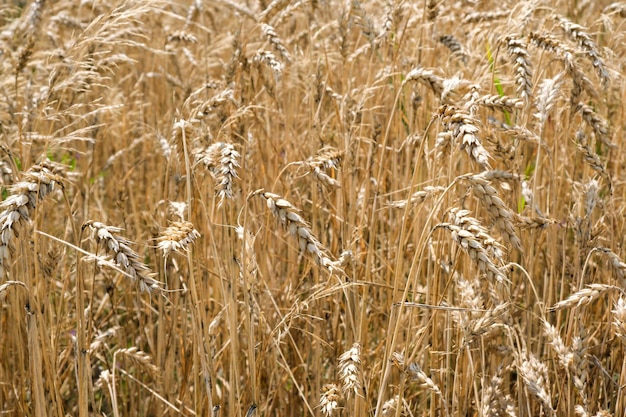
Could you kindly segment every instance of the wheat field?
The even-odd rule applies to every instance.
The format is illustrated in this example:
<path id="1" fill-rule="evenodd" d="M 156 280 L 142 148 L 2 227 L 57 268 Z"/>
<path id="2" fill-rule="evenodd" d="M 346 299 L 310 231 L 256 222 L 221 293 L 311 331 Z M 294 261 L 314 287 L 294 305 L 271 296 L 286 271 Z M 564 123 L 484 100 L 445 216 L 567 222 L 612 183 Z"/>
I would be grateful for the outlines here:
<path id="1" fill-rule="evenodd" d="M 626 3 L 597 0 L 417 0 L 214 0 L 208 1 L 112 0 L 5 0 L 0 7 L 0 306 L 0 415 L 25 416 L 397 417 L 402 416 L 626 416 L 626 368 L 625 127 Z"/>

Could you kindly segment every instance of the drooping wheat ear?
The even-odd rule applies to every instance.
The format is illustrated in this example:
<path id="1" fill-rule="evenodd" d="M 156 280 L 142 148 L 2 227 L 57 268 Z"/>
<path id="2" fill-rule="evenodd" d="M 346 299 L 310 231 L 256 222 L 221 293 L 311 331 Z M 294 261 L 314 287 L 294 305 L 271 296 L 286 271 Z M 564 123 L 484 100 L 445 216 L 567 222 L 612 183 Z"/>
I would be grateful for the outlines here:
<path id="1" fill-rule="evenodd" d="M 518 87 L 517 92 L 518 96 L 527 101 L 532 97 L 532 76 L 533 78 L 532 63 L 528 51 L 528 47 L 526 42 L 515 35 L 510 35 L 505 38 L 508 53 L 513 60 L 513 64 L 515 73 L 515 81 Z"/>
<path id="2" fill-rule="evenodd" d="M 49 161 L 44 161 L 33 166 L 21 176 L 21 180 L 9 188 L 9 196 L 0 205 L 0 279 L 4 279 L 13 254 L 15 250 L 14 237 L 18 237 L 19 228 L 29 221 L 36 208 L 38 203 L 54 190 L 57 185 L 63 186 L 63 166 Z"/>
<path id="3" fill-rule="evenodd" d="M 11 166 L 8 162 L 4 160 L 0 160 L 0 185 L 7 186 L 8 186 L 12 185 L 14 181 L 13 178 L 13 170 Z"/>
<path id="4" fill-rule="evenodd" d="M 534 115 L 538 121 L 540 128 L 538 131 L 542 131 L 549 116 L 550 111 L 552 110 L 558 98 L 562 81 L 563 72 L 561 72 L 553 78 L 545 79 L 542 81 L 539 87 L 539 92 L 536 103 L 537 111 Z"/>
<path id="5" fill-rule="evenodd" d="M 483 245 L 489 256 L 499 262 L 503 262 L 504 247 L 493 238 L 485 227 L 475 218 L 470 216 L 470 211 L 456 208 L 452 208 L 449 212 L 449 216 L 455 225 L 473 234 L 476 239 Z"/>
<path id="6" fill-rule="evenodd" d="M 114 355 L 121 355 L 129 359 L 133 362 L 149 372 L 151 376 L 155 377 L 159 375 L 159 368 L 154 364 L 150 355 L 144 352 L 133 346 L 134 347 L 119 349 L 117 350 Z"/>
<path id="7" fill-rule="evenodd" d="M 330 169 L 338 169 L 341 163 L 343 156 L 343 152 L 335 148 L 328 146 L 326 146 L 319 150 L 316 156 L 309 158 L 301 164 L 310 170 L 318 181 L 325 186 L 331 188 L 338 188 L 342 185 L 338 181 L 330 176 L 326 171 Z"/>
<path id="8" fill-rule="evenodd" d="M 469 13 L 465 15 L 461 22 L 463 24 L 470 24 L 479 23 L 485 21 L 491 21 L 505 18 L 509 16 L 511 12 L 507 10 L 502 10 L 498 11 L 476 12 Z"/>
<path id="9" fill-rule="evenodd" d="M 561 27 L 568 36 L 579 45 L 588 57 L 599 76 L 604 86 L 606 86 L 610 80 L 609 74 L 600 55 L 598 47 L 596 43 L 587 32 L 587 29 L 563 17 L 558 17 L 557 19 Z"/>
<path id="10" fill-rule="evenodd" d="M 217 142 L 204 149 L 196 150 L 195 155 L 197 163 L 202 163 L 211 174 L 216 182 L 215 190 L 217 195 L 220 199 L 218 206 L 222 205 L 225 198 L 233 199 L 233 192 L 232 188 L 234 180 L 238 177 L 237 170 L 240 165 L 239 161 L 240 155 L 235 149 L 234 145 L 223 142 Z"/>
<path id="11" fill-rule="evenodd" d="M 546 365 L 538 360 L 532 353 L 530 353 L 517 358 L 516 366 L 519 374 L 522 378 L 529 392 L 537 398 L 542 404 L 547 413 L 551 416 L 555 414 L 551 404 L 550 385 L 548 377 L 548 370 Z"/>
<path id="12" fill-rule="evenodd" d="M 459 58 L 462 63 L 467 64 L 468 56 L 464 48 L 455 36 L 451 35 L 443 35 L 438 38 L 439 42 L 449 49 L 452 55 Z"/>
<path id="13" fill-rule="evenodd" d="M 254 192 L 251 196 L 258 195 L 262 196 L 266 201 L 268 207 L 274 216 L 287 228 L 290 233 L 298 238 L 299 246 L 302 252 L 309 253 L 317 264 L 325 268 L 332 273 L 342 273 L 341 269 L 337 262 L 332 260 L 327 253 L 327 251 L 311 231 L 307 222 L 298 214 L 298 210 L 289 202 L 277 194 L 266 192 L 261 189 Z"/>
<path id="14" fill-rule="evenodd" d="M 351 0 L 351 13 L 354 19 L 355 24 L 360 29 L 362 34 L 366 37 L 369 42 L 371 46 L 375 46 L 377 41 L 376 36 L 380 30 L 376 28 L 376 26 L 359 1 L 360 0 Z"/>
<path id="15" fill-rule="evenodd" d="M 410 405 L 404 398 L 400 399 L 398 395 L 395 395 L 394 397 L 384 403 L 383 403 L 381 411 L 383 417 L 396 417 L 394 416 L 407 417 L 412 415 L 410 411 Z"/>
<path id="16" fill-rule="evenodd" d="M 558 358 L 560 364 L 562 368 L 568 371 L 570 370 L 573 363 L 573 359 L 574 354 L 567 348 L 560 335 L 557 329 L 553 325 L 546 321 L 543 321 L 544 329 L 544 333 L 546 336 L 550 345 L 551 345 L 555 352 Z"/>
<path id="17" fill-rule="evenodd" d="M 487 171 L 480 174 L 464 176 L 472 187 L 473 192 L 476 197 L 483 205 L 487 211 L 491 220 L 495 225 L 501 234 L 505 242 L 509 243 L 516 249 L 522 251 L 521 242 L 515 233 L 513 221 L 515 213 L 507 207 L 498 194 L 496 188 L 491 185 L 490 180 L 495 178 L 502 179 L 517 179 L 517 175 L 501 171 Z"/>
<path id="18" fill-rule="evenodd" d="M 324 416 L 331 417 L 337 409 L 340 398 L 340 392 L 338 386 L 334 383 L 330 383 L 323 386 L 320 398 L 320 408 Z"/>
<path id="19" fill-rule="evenodd" d="M 572 370 L 572 381 L 582 400 L 584 410 L 588 411 L 589 407 L 589 399 L 587 394 L 587 390 L 589 374 L 589 365 L 588 350 L 589 348 L 587 340 L 589 336 L 586 332 L 584 328 L 581 328 L 580 335 L 572 338 L 572 351 L 573 355 Z"/>
<path id="20" fill-rule="evenodd" d="M 613 325 L 616 336 L 621 340 L 624 345 L 626 345 L 626 299 L 622 295 L 617 301 L 612 311 L 613 317 Z"/>
<path id="21" fill-rule="evenodd" d="M 268 66 L 272 71 L 277 79 L 280 79 L 284 70 L 284 66 L 281 62 L 277 60 L 276 56 L 272 52 L 266 51 L 260 51 L 255 54 L 253 58 L 253 62 L 258 63 L 262 63 Z"/>
<path id="22" fill-rule="evenodd" d="M 415 68 L 408 73 L 402 83 L 402 87 L 410 82 L 418 82 L 430 88 L 434 92 L 436 96 L 440 97 L 443 91 L 443 86 L 444 78 L 438 76 L 431 70 L 420 68 Z"/>
<path id="23" fill-rule="evenodd" d="M 559 302 L 549 308 L 549 311 L 555 311 L 567 308 L 579 307 L 589 304 L 600 297 L 604 293 L 608 290 L 615 289 L 614 286 L 602 284 L 588 284 L 587 287 L 575 292 L 566 299 Z"/>
<path id="24" fill-rule="evenodd" d="M 433 392 L 443 399 L 442 393 L 440 389 L 436 383 L 424 372 L 419 364 L 415 362 L 411 362 L 406 368 L 408 373 L 413 379 L 413 380 L 417 381 L 421 388 L 426 389 Z"/>
<path id="25" fill-rule="evenodd" d="M 478 121 L 465 110 L 449 105 L 444 105 L 439 108 L 437 113 L 440 118 L 443 130 L 451 132 L 454 142 L 459 144 L 461 150 L 465 150 L 472 160 L 486 170 L 491 169 L 489 161 L 491 156 L 483 146 L 481 141 L 477 135 L 479 129 L 477 125 Z"/>
<path id="26" fill-rule="evenodd" d="M 580 111 L 583 119 L 591 128 L 597 139 L 610 148 L 616 149 L 618 147 L 611 142 L 611 131 L 606 120 L 605 120 L 594 111 L 592 107 L 580 102 L 575 110 Z"/>
<path id="27" fill-rule="evenodd" d="M 512 398 L 509 394 L 503 395 L 501 387 L 503 383 L 503 379 L 501 376 L 501 368 L 498 368 L 497 373 L 490 378 L 488 384 L 483 383 L 482 398 L 482 416 L 502 416 L 515 417 L 517 416 Z"/>
<path id="28" fill-rule="evenodd" d="M 83 224 L 82 229 L 88 227 L 92 230 L 97 242 L 102 244 L 107 254 L 111 255 L 116 265 L 126 271 L 133 281 L 137 281 L 141 291 L 149 292 L 154 289 L 158 289 L 160 283 L 153 278 L 155 274 L 151 273 L 147 265 L 140 261 L 140 256 L 130 248 L 131 241 L 116 235 L 123 229 L 112 226 L 108 226 L 100 222 L 89 220 Z"/>
<path id="29" fill-rule="evenodd" d="M 615 275 L 622 283 L 626 283 L 626 263 L 622 262 L 619 256 L 612 251 L 608 248 L 602 247 L 598 247 L 593 249 L 605 254 L 609 260 L 609 266 Z"/>
<path id="30" fill-rule="evenodd" d="M 277 51 L 284 61 L 291 63 L 291 56 L 273 27 L 270 25 L 262 22 L 261 26 L 263 34 L 273 47 Z"/>
<path id="31" fill-rule="evenodd" d="M 480 271 L 486 274 L 489 279 L 493 279 L 499 283 L 503 283 L 507 282 L 507 278 L 496 266 L 491 258 L 489 251 L 485 247 L 485 243 L 490 244 L 490 249 L 498 243 L 492 238 L 486 239 L 489 235 L 482 230 L 478 235 L 474 232 L 466 229 L 456 224 L 446 223 L 441 223 L 435 228 L 443 228 L 451 232 L 452 239 L 477 265 Z M 459 210 L 459 216 L 465 217 L 467 210 Z M 478 224 L 477 219 L 474 223 Z"/>
<path id="32" fill-rule="evenodd" d="M 586 91 L 591 97 L 596 98 L 598 94 L 593 84 L 585 74 L 580 69 L 575 58 L 575 51 L 571 48 L 557 39 L 548 34 L 541 34 L 532 32 L 529 36 L 532 44 L 553 54 L 562 61 L 568 74 L 571 76 L 573 84 L 570 101 L 572 106 L 576 106 L 580 100 L 581 91 Z"/>
<path id="33" fill-rule="evenodd" d="M 614 2 L 605 7 L 602 12 L 603 15 L 614 14 L 612 13 L 619 14 L 620 17 L 625 18 L 626 16 L 626 3 L 622 2 Z"/>
<path id="34" fill-rule="evenodd" d="M 611 178 L 609 174 L 606 170 L 598 155 L 594 152 L 589 144 L 588 144 L 586 135 L 582 131 L 578 131 L 576 135 L 577 143 L 577 149 L 582 155 L 585 162 L 592 170 L 596 172 L 606 181 L 610 193 L 612 193 L 612 182 Z"/>
<path id="35" fill-rule="evenodd" d="M 193 244 L 198 237 L 200 237 L 200 233 L 195 229 L 192 223 L 185 221 L 173 222 L 163 233 L 157 240 L 158 241 L 157 248 L 163 251 L 163 256 L 167 258 L 172 251 L 177 252 L 180 250 L 188 250 L 189 245 Z"/>
<path id="36" fill-rule="evenodd" d="M 503 110 L 511 113 L 514 109 L 519 109 L 523 107 L 523 101 L 520 99 L 513 98 L 505 96 L 495 95 L 486 95 L 478 98 L 476 102 L 479 105 L 490 108 L 495 109 Z"/>
<path id="37" fill-rule="evenodd" d="M 361 366 L 361 348 L 359 343 L 354 343 L 352 347 L 341 355 L 338 359 L 339 360 L 338 369 L 338 375 L 342 382 L 342 390 L 347 395 L 353 393 L 356 395 L 360 395 L 362 383 Z"/>
<path id="38" fill-rule="evenodd" d="M 511 138 L 534 143 L 542 147 L 546 151 L 548 155 L 551 155 L 551 150 L 547 143 L 542 140 L 536 133 L 524 127 L 517 125 L 510 125 L 498 120 L 490 115 L 488 119 L 490 126 L 494 127 L 496 130 Z"/>
<path id="39" fill-rule="evenodd" d="M 403 209 L 409 204 L 413 206 L 422 203 L 445 190 L 445 187 L 437 186 L 425 186 L 423 189 L 412 194 L 409 199 L 403 200 L 398 200 L 388 203 L 389 206 L 394 208 Z"/>
<path id="40" fill-rule="evenodd" d="M 467 325 L 461 328 L 463 332 L 463 345 L 467 345 L 471 343 L 481 336 L 485 336 L 493 330 L 501 326 L 507 319 L 508 310 L 510 306 L 508 303 L 502 303 L 484 313 L 476 319 L 470 319 Z"/>

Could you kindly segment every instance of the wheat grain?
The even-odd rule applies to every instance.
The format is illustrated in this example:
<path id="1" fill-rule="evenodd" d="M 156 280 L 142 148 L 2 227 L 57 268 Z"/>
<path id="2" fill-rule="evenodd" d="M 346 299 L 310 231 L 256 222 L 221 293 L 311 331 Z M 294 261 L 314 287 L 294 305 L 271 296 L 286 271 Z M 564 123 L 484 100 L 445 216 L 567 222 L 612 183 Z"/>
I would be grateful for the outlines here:
<path id="1" fill-rule="evenodd" d="M 238 176 L 237 170 L 240 166 L 239 160 L 240 154 L 235 149 L 234 145 L 222 142 L 217 142 L 204 149 L 195 150 L 196 163 L 202 163 L 211 174 L 216 182 L 215 189 L 216 193 L 220 200 L 218 205 L 221 206 L 225 198 L 233 199 L 233 185 L 234 181 Z"/>
<path id="2" fill-rule="evenodd" d="M 555 311 L 563 309 L 583 306 L 589 304 L 600 297 L 604 292 L 615 287 L 603 284 L 588 284 L 588 286 L 572 294 L 568 298 L 553 305 L 549 310 L 551 311 Z"/>
<path id="3" fill-rule="evenodd" d="M 548 415 L 554 415 L 554 410 L 552 406 L 552 402 L 549 387 L 549 383 L 547 367 L 544 363 L 540 362 L 538 358 L 531 353 L 517 359 L 516 367 L 526 386 L 529 392 L 539 399 Z"/>
<path id="4" fill-rule="evenodd" d="M 601 57 L 597 46 L 584 27 L 577 24 L 564 17 L 559 16 L 557 20 L 564 31 L 572 40 L 576 41 L 590 59 L 594 68 L 597 72 L 603 83 L 606 86 L 610 80 L 608 72 Z"/>
<path id="5" fill-rule="evenodd" d="M 200 237 L 200 233 L 195 229 L 192 223 L 183 221 L 181 222 L 174 222 L 169 226 L 167 228 L 157 240 L 158 241 L 157 248 L 163 251 L 163 256 L 167 258 L 172 251 L 176 252 L 180 250 L 187 250 L 190 245 L 194 243 L 196 239 Z"/>
<path id="6" fill-rule="evenodd" d="M 520 39 L 515 35 L 510 35 L 505 38 L 507 46 L 507 51 L 513 60 L 513 63 L 515 75 L 515 81 L 518 86 L 517 93 L 523 100 L 528 101 L 532 96 L 532 91 L 533 87 L 532 80 L 533 75 L 532 66 L 532 62 L 528 50 L 527 44 L 524 40 Z"/>

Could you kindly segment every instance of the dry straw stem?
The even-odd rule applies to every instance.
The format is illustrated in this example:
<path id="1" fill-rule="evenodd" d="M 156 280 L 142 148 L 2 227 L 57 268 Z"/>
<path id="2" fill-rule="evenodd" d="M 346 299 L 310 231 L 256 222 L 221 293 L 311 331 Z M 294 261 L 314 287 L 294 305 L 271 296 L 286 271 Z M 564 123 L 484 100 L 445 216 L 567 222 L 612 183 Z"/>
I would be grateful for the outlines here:
<path id="1" fill-rule="evenodd" d="M 167 258 L 172 251 L 177 252 L 180 250 L 188 250 L 189 245 L 193 244 L 198 237 L 200 237 L 200 233 L 195 229 L 192 223 L 185 221 L 173 222 L 170 226 L 166 228 L 162 235 L 157 239 L 158 243 L 157 248 L 163 251 L 163 256 Z"/>
<path id="2" fill-rule="evenodd" d="M 331 417 L 335 413 L 338 408 L 340 397 L 340 391 L 338 387 L 335 383 L 330 383 L 323 386 L 320 398 L 320 402 L 319 406 L 321 410 L 323 415 L 327 417 Z"/>
<path id="3" fill-rule="evenodd" d="M 312 233 L 310 227 L 306 221 L 298 214 L 298 210 L 288 201 L 284 199 L 279 195 L 265 191 L 262 189 L 252 192 L 251 196 L 259 195 L 265 199 L 267 206 L 275 217 L 285 226 L 290 233 L 298 238 L 299 246 L 300 250 L 311 255 L 316 263 L 327 270 L 332 273 L 341 273 L 343 272 L 337 262 L 332 260 L 327 253 L 327 251 Z"/>
<path id="4" fill-rule="evenodd" d="M 105 249 L 106 253 L 112 255 L 114 261 L 116 265 L 122 268 L 132 277 L 132 280 L 137 282 L 141 291 L 149 292 L 160 287 L 160 283 L 153 278 L 154 274 L 150 272 L 149 267 L 140 261 L 140 256 L 130 248 L 131 241 L 116 235 L 123 229 L 112 226 L 108 226 L 100 222 L 89 220 L 83 224 L 82 229 L 89 227 L 93 232 L 97 242 L 102 243 Z"/>
<path id="5" fill-rule="evenodd" d="M 7 271 L 15 251 L 15 238 L 19 237 L 18 230 L 27 223 L 37 207 L 38 203 L 54 190 L 57 184 L 62 186 L 64 166 L 46 160 L 33 166 L 21 176 L 21 180 L 9 188 L 9 196 L 0 205 L 0 279 L 4 279 L 7 275 Z"/>
<path id="6" fill-rule="evenodd" d="M 361 395 L 362 380 L 361 367 L 361 346 L 357 341 L 350 349 L 345 352 L 338 358 L 339 362 L 338 367 L 338 375 L 342 382 L 342 389 L 345 394 L 350 395 L 352 392 L 355 395 Z"/>

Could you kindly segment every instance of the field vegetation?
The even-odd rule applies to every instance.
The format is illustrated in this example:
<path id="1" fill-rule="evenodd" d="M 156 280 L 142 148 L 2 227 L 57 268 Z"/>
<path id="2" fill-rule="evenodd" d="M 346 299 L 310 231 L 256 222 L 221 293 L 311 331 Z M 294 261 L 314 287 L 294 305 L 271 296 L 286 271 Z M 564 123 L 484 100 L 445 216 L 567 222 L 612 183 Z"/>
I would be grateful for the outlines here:
<path id="1" fill-rule="evenodd" d="M 396 417 L 401 416 L 626 416 L 626 234 L 625 131 L 626 3 L 597 0 L 362 0 L 125 0 L 6 0 L 0 9 L 0 414 L 34 416 Z"/>

